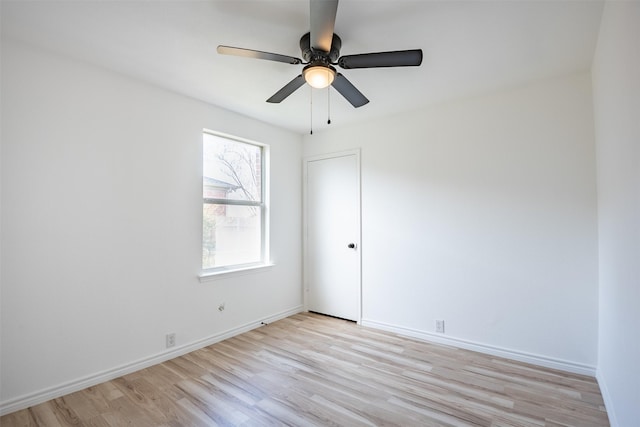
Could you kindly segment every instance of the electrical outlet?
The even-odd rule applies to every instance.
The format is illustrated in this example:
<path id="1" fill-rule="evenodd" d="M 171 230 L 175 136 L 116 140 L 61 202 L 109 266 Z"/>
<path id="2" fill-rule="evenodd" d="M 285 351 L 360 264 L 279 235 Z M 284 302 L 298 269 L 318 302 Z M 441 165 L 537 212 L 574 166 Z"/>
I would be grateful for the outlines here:
<path id="1" fill-rule="evenodd" d="M 174 333 L 170 333 L 166 335 L 166 348 L 170 348 L 175 346 L 176 344 L 176 334 Z"/>
<path id="2" fill-rule="evenodd" d="M 219 311 L 221 312 L 225 310 L 225 304 L 224 302 L 220 304 L 218 308 Z"/>
<path id="3" fill-rule="evenodd" d="M 444 320 L 436 320 L 436 332 L 439 333 L 444 333 L 445 331 L 445 329 Z"/>

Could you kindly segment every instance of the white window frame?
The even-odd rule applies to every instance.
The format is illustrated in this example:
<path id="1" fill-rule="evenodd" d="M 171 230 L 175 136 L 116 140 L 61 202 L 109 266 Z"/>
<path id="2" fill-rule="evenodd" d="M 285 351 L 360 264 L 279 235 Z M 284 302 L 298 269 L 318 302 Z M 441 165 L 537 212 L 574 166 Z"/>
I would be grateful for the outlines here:
<path id="1" fill-rule="evenodd" d="M 259 207 L 261 212 L 261 257 L 260 261 L 244 264 L 207 268 L 203 268 L 201 263 L 201 271 L 199 275 L 200 282 L 214 280 L 218 278 L 249 274 L 267 269 L 273 266 L 270 260 L 269 224 L 270 224 L 269 218 L 270 184 L 269 178 L 270 156 L 270 147 L 266 144 L 228 134 L 207 129 L 203 129 L 202 136 L 207 134 L 221 138 L 258 147 L 261 149 L 261 168 L 262 180 L 261 184 L 262 202 L 246 201 L 222 199 L 204 199 L 202 196 L 205 189 L 201 187 L 200 195 L 203 206 L 205 203 L 226 205 L 233 206 L 250 206 Z M 200 222 L 200 228 L 201 242 L 203 237 L 203 222 L 204 218 L 201 215 Z M 204 180 L 201 178 L 201 186 L 204 186 Z M 202 243 L 200 249 L 201 259 L 202 257 Z M 204 170 L 202 170 L 202 178 L 204 175 Z M 201 163 L 203 166 L 204 158 Z"/>

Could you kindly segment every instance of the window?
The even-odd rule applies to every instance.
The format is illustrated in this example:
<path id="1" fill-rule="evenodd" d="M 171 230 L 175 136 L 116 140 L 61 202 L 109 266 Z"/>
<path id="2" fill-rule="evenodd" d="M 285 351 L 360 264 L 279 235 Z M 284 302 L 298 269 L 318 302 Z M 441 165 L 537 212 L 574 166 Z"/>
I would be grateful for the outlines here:
<path id="1" fill-rule="evenodd" d="M 203 178 L 202 269 L 206 272 L 215 272 L 247 268 L 264 264 L 267 260 L 266 226 L 265 179 L 265 154 L 267 147 L 260 144 L 206 131 L 203 135 Z"/>

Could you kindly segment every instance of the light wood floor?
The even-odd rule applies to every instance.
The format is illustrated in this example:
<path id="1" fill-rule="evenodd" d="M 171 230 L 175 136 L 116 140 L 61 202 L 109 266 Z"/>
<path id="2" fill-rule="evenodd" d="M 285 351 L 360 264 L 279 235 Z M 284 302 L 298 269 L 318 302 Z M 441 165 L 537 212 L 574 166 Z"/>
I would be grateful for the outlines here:
<path id="1" fill-rule="evenodd" d="M 593 378 L 534 366 L 472 352 L 400 337 L 391 333 L 360 327 L 351 322 L 304 312 L 144 370 L 2 417 L 0 426 L 210 426 L 215 425 L 370 426 L 609 426 L 600 390 Z"/>

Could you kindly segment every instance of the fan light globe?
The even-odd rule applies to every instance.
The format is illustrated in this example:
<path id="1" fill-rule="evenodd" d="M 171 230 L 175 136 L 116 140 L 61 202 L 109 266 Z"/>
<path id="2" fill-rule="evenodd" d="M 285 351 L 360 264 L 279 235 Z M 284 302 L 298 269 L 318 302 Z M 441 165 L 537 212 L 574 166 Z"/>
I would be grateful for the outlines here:
<path id="1" fill-rule="evenodd" d="M 314 88 L 321 89 L 327 87 L 333 83 L 335 76 L 335 72 L 332 68 L 324 66 L 312 66 L 303 70 L 303 75 L 305 80 L 308 84 Z"/>

